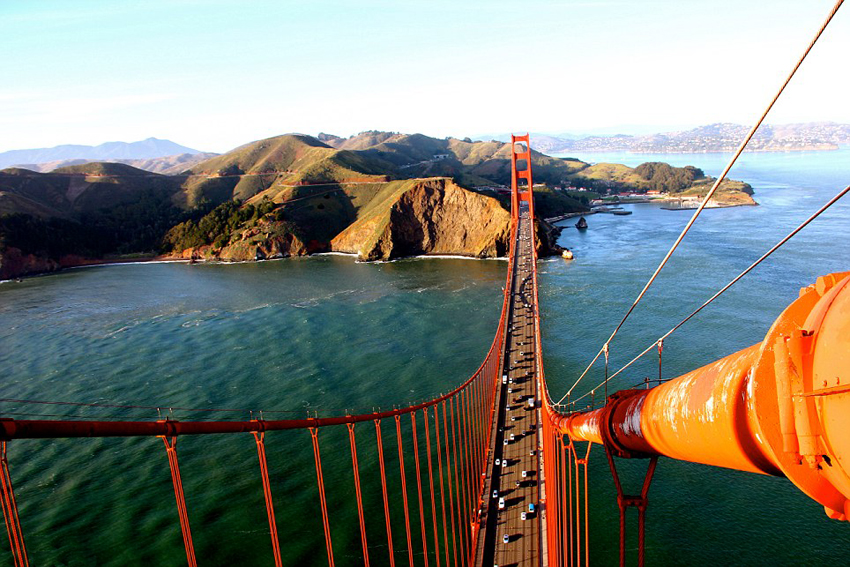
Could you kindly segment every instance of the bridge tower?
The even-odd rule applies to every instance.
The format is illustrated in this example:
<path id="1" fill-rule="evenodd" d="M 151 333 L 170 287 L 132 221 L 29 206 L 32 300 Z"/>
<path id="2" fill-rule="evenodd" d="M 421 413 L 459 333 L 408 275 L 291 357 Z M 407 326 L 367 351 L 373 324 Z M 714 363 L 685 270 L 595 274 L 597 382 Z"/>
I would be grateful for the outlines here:
<path id="1" fill-rule="evenodd" d="M 532 178 L 530 140 L 529 133 L 524 135 L 512 135 L 511 146 L 512 181 L 511 193 L 512 197 L 511 208 L 514 223 L 516 223 L 519 213 L 521 202 L 527 202 L 529 209 L 529 218 L 534 219 L 534 212 Z"/>

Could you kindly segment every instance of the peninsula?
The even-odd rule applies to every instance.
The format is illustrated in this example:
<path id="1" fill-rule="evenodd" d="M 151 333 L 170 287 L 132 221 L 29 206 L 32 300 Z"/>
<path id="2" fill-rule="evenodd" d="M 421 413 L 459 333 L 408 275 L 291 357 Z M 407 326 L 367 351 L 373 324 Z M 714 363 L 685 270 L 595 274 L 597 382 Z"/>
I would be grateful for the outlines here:
<path id="1" fill-rule="evenodd" d="M 345 138 L 321 133 L 318 137 L 290 134 L 253 142 L 197 163 L 177 174 L 163 175 L 121 163 L 98 162 L 62 167 L 45 174 L 21 168 L 0 170 L 0 279 L 53 271 L 66 266 L 128 258 L 153 257 L 198 260 L 245 261 L 326 252 L 350 252 L 365 261 L 390 259 L 413 255 L 448 254 L 480 258 L 503 256 L 508 246 L 510 161 L 509 144 L 371 131 Z M 612 164 L 591 165 L 576 159 L 551 157 L 534 151 L 535 205 L 541 219 L 589 211 L 590 201 L 580 188 L 606 195 L 626 191 L 644 194 L 661 189 L 676 195 L 702 191 L 711 180 L 696 168 L 674 168 L 666 164 L 645 164 L 634 169 Z M 558 229 L 542 220 L 537 223 L 541 255 L 560 252 L 556 244 Z M 723 192 L 727 198 L 749 199 L 749 185 L 728 181 Z"/>

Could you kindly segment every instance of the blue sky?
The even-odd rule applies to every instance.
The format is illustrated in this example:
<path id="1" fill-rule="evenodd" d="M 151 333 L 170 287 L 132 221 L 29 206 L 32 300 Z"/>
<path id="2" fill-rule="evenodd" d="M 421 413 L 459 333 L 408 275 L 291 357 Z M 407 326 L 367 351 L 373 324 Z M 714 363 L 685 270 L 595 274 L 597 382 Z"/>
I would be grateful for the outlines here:
<path id="1" fill-rule="evenodd" d="M 160 137 L 203 150 L 222 152 L 249 141 L 286 132 L 351 134 L 376 129 L 461 137 L 514 131 L 583 132 L 612 127 L 636 131 L 667 130 L 720 121 L 752 123 L 832 7 L 834 0 L 689 0 L 625 1 L 303 0 L 299 1 L 173 0 L 1 0 L 0 5 L 0 46 L 5 80 L 0 83 L 0 150 Z M 826 120 L 850 123 L 850 63 L 850 8 L 843 8 L 767 121 L 773 123 Z"/>

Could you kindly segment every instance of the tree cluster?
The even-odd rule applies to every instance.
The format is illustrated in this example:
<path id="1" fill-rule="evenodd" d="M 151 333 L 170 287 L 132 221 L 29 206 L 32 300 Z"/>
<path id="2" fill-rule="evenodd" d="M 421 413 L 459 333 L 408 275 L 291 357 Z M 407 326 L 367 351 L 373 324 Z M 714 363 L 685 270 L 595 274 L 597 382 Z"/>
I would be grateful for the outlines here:
<path id="1" fill-rule="evenodd" d="M 163 242 L 163 251 L 178 251 L 206 245 L 212 245 L 218 248 L 228 245 L 232 233 L 244 224 L 250 221 L 255 222 L 275 209 L 275 204 L 270 201 L 266 200 L 257 205 L 249 204 L 243 206 L 240 200 L 224 202 L 199 219 L 190 219 L 175 226 L 166 232 Z"/>

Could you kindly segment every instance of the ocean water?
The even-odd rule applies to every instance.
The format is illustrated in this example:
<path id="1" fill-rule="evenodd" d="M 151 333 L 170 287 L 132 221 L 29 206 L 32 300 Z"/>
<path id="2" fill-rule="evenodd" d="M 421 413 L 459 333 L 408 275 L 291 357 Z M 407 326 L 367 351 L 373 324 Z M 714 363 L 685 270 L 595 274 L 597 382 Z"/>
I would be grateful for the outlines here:
<path id="1" fill-rule="evenodd" d="M 452 259 L 422 259 L 362 265 L 347 257 L 325 256 L 253 264 L 223 265 L 150 264 L 86 268 L 0 285 L 0 365 L 5 373 L 0 393 L 0 416 L 24 419 L 63 417 L 211 419 L 277 417 L 364 411 L 430 398 L 457 385 L 479 367 L 497 325 L 506 262 Z M 10 465 L 32 565 L 179 565 L 185 560 L 165 452 L 159 439 L 16 441 L 9 444 Z M 822 564 L 844 560 L 850 541 L 850 525 L 828 520 L 819 507 L 784 480 L 662 459 L 651 488 L 647 528 L 647 564 L 680 565 L 720 564 L 767 565 Z M 760 206 L 706 211 L 613 344 L 611 366 L 626 363 L 850 181 L 850 150 L 795 154 L 746 154 L 731 176 L 752 183 Z M 546 372 L 553 395 L 566 391 L 622 316 L 690 215 L 631 204 L 631 216 L 591 215 L 587 232 L 577 232 L 568 221 L 560 242 L 574 250 L 576 260 L 543 259 L 540 278 Z M 664 377 L 677 375 L 759 341 L 777 314 L 818 274 L 850 269 L 850 201 L 835 206 L 664 344 Z M 178 448 L 196 550 L 204 565 L 272 565 L 254 439 L 247 435 L 179 439 Z M 267 436 L 267 448 L 282 547 L 288 565 L 326 565 L 309 435 L 304 431 Z M 360 547 L 346 439 L 337 431 L 321 438 L 337 564 L 358 564 Z M 617 516 L 613 486 L 602 452 L 591 453 L 591 559 L 594 565 L 616 564 Z M 650 156 L 590 154 L 575 156 L 588 161 L 618 161 L 633 165 L 656 158 L 678 165 L 694 164 L 716 175 L 723 159 L 713 154 Z M 378 498 L 372 442 L 366 430 L 358 433 L 364 492 Z M 385 552 L 379 509 L 366 509 L 370 546 L 376 554 Z M 657 360 L 650 358 L 611 387 L 627 387 L 657 373 Z M 621 464 L 625 486 L 639 487 L 645 462 Z M 101 408 L 38 404 L 13 400 L 43 400 L 145 407 Z M 602 378 L 596 368 L 575 391 L 584 393 Z M 0 557 L 8 557 L 8 542 L 0 537 Z"/>

